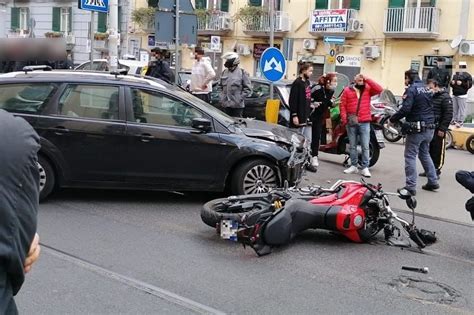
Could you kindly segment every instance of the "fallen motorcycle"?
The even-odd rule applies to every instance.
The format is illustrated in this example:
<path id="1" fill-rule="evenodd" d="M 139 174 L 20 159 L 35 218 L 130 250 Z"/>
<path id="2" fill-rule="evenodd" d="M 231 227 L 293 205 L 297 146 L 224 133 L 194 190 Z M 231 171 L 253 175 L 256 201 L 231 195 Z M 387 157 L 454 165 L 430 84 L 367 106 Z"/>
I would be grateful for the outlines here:
<path id="1" fill-rule="evenodd" d="M 411 247 L 410 239 L 420 249 L 436 241 L 436 235 L 432 232 L 418 229 L 415 225 L 415 217 L 416 199 L 407 191 L 402 189 L 395 193 L 384 192 L 380 184 L 376 186 L 364 182 L 338 180 L 330 189 L 325 189 L 319 186 L 312 186 L 304 188 L 284 188 L 272 191 L 268 193 L 242 196 L 234 196 L 210 201 L 203 206 L 201 217 L 204 223 L 215 228 L 222 238 L 239 242 L 246 246 L 252 247 L 259 256 L 269 254 L 274 247 L 287 244 L 300 233 L 308 229 L 322 229 L 338 232 L 352 241 L 358 243 L 371 241 L 383 229 L 385 240 L 390 245 L 406 247 Z M 396 196 L 405 200 L 407 205 L 412 210 L 412 220 L 409 222 L 399 217 L 391 208 L 389 204 L 389 196 Z"/>

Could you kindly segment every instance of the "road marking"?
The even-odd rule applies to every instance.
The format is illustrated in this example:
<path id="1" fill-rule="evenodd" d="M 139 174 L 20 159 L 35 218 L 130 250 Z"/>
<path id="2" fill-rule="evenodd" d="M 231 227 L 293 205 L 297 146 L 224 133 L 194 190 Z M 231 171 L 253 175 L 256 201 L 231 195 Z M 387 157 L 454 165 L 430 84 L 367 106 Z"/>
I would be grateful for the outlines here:
<path id="1" fill-rule="evenodd" d="M 462 222 L 445 218 L 439 217 L 434 216 L 417 212 L 415 212 L 415 217 L 421 217 L 437 221 L 442 221 L 442 222 L 454 224 L 473 228 L 474 226 L 473 224 L 467 223 Z M 394 211 L 399 212 L 406 214 L 412 214 L 412 211 L 401 209 L 392 208 Z"/>
<path id="2" fill-rule="evenodd" d="M 131 278 L 104 268 L 73 255 L 41 243 L 42 249 L 45 252 L 65 261 L 67 261 L 81 267 L 100 275 L 124 284 L 160 298 L 169 302 L 200 314 L 216 314 L 220 315 L 225 313 L 208 306 L 202 304 L 166 290 L 145 282 Z"/>

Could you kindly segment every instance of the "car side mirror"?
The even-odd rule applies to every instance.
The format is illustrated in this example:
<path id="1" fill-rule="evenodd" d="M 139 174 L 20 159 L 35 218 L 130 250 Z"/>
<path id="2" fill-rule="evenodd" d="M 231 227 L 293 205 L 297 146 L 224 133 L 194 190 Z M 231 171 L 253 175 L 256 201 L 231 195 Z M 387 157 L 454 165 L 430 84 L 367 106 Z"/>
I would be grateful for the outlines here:
<path id="1" fill-rule="evenodd" d="M 210 120 L 205 118 L 194 118 L 192 121 L 192 128 L 205 132 L 208 132 L 212 130 L 212 125 Z"/>
<path id="2" fill-rule="evenodd" d="M 407 199 L 406 198 L 406 203 L 409 209 L 413 210 L 416 209 L 417 205 L 417 200 L 413 196 L 411 197 Z"/>

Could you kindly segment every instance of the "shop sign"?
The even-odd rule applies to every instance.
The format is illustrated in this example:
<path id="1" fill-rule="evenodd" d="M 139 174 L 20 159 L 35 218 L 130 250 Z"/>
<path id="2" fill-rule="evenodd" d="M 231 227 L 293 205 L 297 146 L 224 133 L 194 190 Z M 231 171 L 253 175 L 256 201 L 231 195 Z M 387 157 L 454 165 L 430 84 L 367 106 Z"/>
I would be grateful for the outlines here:
<path id="1" fill-rule="evenodd" d="M 337 64 L 336 62 L 336 66 L 351 67 L 361 67 L 362 56 L 360 55 L 338 55 L 336 58 Z"/>

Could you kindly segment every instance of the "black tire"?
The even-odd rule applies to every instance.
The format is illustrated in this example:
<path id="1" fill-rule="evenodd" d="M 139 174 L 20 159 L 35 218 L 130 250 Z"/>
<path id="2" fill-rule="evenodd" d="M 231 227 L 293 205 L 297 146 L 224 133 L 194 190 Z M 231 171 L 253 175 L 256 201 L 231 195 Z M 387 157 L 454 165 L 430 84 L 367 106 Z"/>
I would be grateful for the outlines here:
<path id="1" fill-rule="evenodd" d="M 383 127 L 382 131 L 383 133 L 384 138 L 389 142 L 393 143 L 397 142 L 402 138 L 401 127 L 400 123 L 398 121 L 395 126 L 394 124 L 394 128 L 399 132 L 398 135 L 396 135 L 389 131 L 387 128 Z M 386 121 L 391 117 L 386 117 L 382 119 L 383 120 L 379 123 L 383 126 L 385 125 Z"/>
<path id="2" fill-rule="evenodd" d="M 221 198 L 219 199 L 212 200 L 203 205 L 201 212 L 201 218 L 204 223 L 209 226 L 215 228 L 221 220 L 232 220 L 240 222 L 240 221 L 244 214 L 248 214 L 256 212 L 262 212 L 271 211 L 271 204 L 264 202 L 261 200 L 255 200 L 253 205 L 245 209 L 241 209 L 236 211 L 232 211 L 228 206 L 230 202 L 227 198 Z M 246 200 L 242 202 L 251 203 L 253 200 Z M 239 202 L 236 202 L 231 204 L 235 205 Z"/>
<path id="3" fill-rule="evenodd" d="M 472 154 L 474 154 L 474 135 L 472 135 L 468 137 L 466 141 L 466 147 L 467 151 L 468 151 Z"/>
<path id="4" fill-rule="evenodd" d="M 376 164 L 379 158 L 380 154 L 380 148 L 376 139 L 372 137 L 371 138 L 369 146 L 369 157 L 370 155 L 369 167 L 371 167 Z"/>
<path id="5" fill-rule="evenodd" d="M 231 179 L 232 181 L 230 185 L 232 194 L 237 195 L 242 195 L 268 192 L 272 189 L 278 187 L 279 183 L 278 173 L 275 169 L 276 166 L 265 160 L 261 159 L 256 159 L 245 162 L 237 167 L 234 172 Z"/>
<path id="6" fill-rule="evenodd" d="M 40 176 L 40 194 L 39 199 L 41 201 L 45 199 L 53 192 L 55 185 L 56 180 L 54 171 L 50 163 L 46 159 L 39 155 L 38 160 L 38 165 Z"/>
<path id="7" fill-rule="evenodd" d="M 445 137 L 446 145 L 446 149 L 451 148 L 453 145 L 453 138 L 452 134 L 449 130 L 447 131 L 446 132 L 446 139 Z"/>

